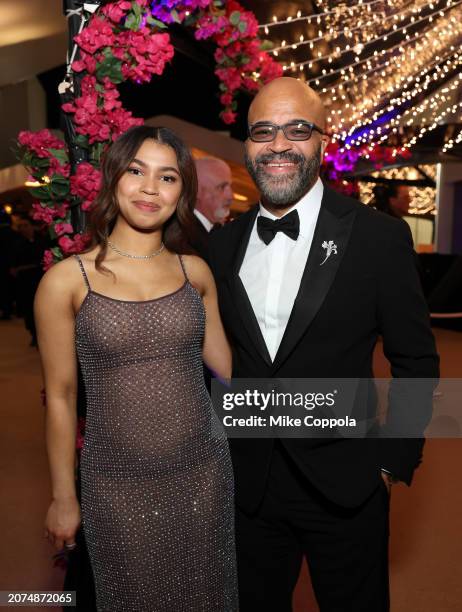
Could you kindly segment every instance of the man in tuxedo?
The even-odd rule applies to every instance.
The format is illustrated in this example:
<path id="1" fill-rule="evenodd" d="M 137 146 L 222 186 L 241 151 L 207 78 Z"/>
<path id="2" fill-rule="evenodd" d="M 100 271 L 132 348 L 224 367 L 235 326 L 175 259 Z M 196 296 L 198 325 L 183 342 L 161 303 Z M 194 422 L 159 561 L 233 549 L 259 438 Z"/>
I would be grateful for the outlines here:
<path id="1" fill-rule="evenodd" d="M 211 231 L 224 224 L 229 214 L 233 198 L 231 169 L 223 160 L 216 158 L 200 158 L 195 161 L 198 180 L 198 190 L 196 203 L 194 211 L 195 219 L 195 234 L 191 244 L 200 256 L 207 260 L 208 239 Z"/>
<path id="2" fill-rule="evenodd" d="M 210 238 L 209 259 L 217 284 L 222 317 L 233 349 L 233 378 L 372 378 L 372 354 L 379 335 L 395 378 L 437 378 L 438 358 L 416 269 L 411 241 L 402 224 L 330 189 L 319 180 L 320 163 L 329 139 L 325 133 L 325 112 L 319 97 L 302 82 L 283 76 L 260 89 L 249 110 L 249 132 L 246 144 L 246 165 L 261 194 L 261 203 Z M 307 558 L 315 593 L 322 612 L 381 612 L 389 609 L 388 580 L 388 513 L 390 482 L 395 479 L 410 484 L 414 470 L 421 460 L 422 439 L 234 439 L 230 439 L 236 486 L 236 528 L 241 612 L 286 612 L 292 609 L 291 600 L 303 557 Z M 418 408 L 423 430 L 431 414 L 431 391 L 429 401 Z"/>

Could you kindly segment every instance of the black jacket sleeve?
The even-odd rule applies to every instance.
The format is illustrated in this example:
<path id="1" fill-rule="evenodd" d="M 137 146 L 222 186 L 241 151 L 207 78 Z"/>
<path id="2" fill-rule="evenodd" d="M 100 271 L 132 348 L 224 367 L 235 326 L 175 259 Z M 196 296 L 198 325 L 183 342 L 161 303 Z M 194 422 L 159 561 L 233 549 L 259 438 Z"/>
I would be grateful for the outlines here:
<path id="1" fill-rule="evenodd" d="M 414 470 L 420 463 L 424 444 L 423 433 L 431 419 L 433 392 L 439 376 L 439 360 L 431 327 L 427 305 L 423 295 L 411 238 L 403 225 L 396 222 L 387 234 L 386 244 L 381 244 L 378 275 L 378 312 L 379 330 L 383 339 L 384 354 L 390 363 L 393 380 L 390 387 L 387 418 L 381 432 L 380 449 L 380 465 L 402 481 L 410 484 Z"/>

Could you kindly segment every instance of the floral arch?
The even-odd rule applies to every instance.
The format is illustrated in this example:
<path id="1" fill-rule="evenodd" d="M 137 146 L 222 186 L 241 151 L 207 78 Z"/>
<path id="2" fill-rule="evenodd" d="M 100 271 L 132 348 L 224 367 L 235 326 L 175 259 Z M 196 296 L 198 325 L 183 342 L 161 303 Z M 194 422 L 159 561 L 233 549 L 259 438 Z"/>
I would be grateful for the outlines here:
<path id="1" fill-rule="evenodd" d="M 161 75 L 174 54 L 168 30 L 170 24 L 177 23 L 193 30 L 196 40 L 210 40 L 215 46 L 215 73 L 219 80 L 219 95 L 223 109 L 220 116 L 224 123 L 234 123 L 236 116 L 236 94 L 241 90 L 256 92 L 261 85 L 283 74 L 282 67 L 266 52 L 272 44 L 258 38 L 258 23 L 254 15 L 234 0 L 120 0 L 106 3 L 86 3 L 80 11 L 82 29 L 74 38 L 75 45 L 60 92 L 70 98 L 61 107 L 71 126 L 70 147 L 46 129 L 38 132 L 21 132 L 18 137 L 19 157 L 30 173 L 30 191 L 35 200 L 32 217 L 47 224 L 55 245 L 45 253 L 44 267 L 48 268 L 65 256 L 83 250 L 86 238 L 73 227 L 71 211 L 78 206 L 83 212 L 89 209 L 99 188 L 100 178 L 99 164 L 103 153 L 109 144 L 130 127 L 144 122 L 122 106 L 116 86 L 127 79 L 139 84 L 149 82 L 154 75 Z M 84 152 L 79 160 L 70 159 L 70 149 L 75 147 Z"/>

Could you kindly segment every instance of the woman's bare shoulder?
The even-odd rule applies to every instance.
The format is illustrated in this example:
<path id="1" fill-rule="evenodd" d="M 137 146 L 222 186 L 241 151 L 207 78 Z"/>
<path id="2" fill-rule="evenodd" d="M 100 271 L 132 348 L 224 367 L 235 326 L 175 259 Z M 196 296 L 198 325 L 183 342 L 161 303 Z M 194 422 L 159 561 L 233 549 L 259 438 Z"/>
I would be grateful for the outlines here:
<path id="1" fill-rule="evenodd" d="M 211 272 L 209 267 L 205 260 L 200 257 L 196 255 L 181 255 L 188 275 L 189 273 L 207 278 L 211 276 Z"/>
<path id="2" fill-rule="evenodd" d="M 74 290 L 78 287 L 78 283 L 82 283 L 82 276 L 77 259 L 75 257 L 71 256 L 52 266 L 44 275 L 40 283 L 40 291 L 59 293 L 59 292 L 72 294 Z"/>
<path id="3" fill-rule="evenodd" d="M 182 255 L 182 257 L 188 278 L 193 285 L 197 287 L 200 291 L 202 293 L 206 292 L 209 287 L 214 285 L 214 281 L 212 273 L 207 263 L 201 258 L 195 255 Z"/>

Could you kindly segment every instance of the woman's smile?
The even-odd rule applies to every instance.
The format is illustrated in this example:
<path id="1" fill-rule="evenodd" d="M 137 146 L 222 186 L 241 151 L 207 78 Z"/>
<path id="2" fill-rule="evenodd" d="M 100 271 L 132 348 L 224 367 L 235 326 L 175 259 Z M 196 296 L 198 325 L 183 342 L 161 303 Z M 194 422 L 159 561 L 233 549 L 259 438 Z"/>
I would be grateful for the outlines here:
<path id="1" fill-rule="evenodd" d="M 159 211 L 161 207 L 158 204 L 143 200 L 137 200 L 132 203 L 139 209 L 145 212 L 151 213 Z"/>

